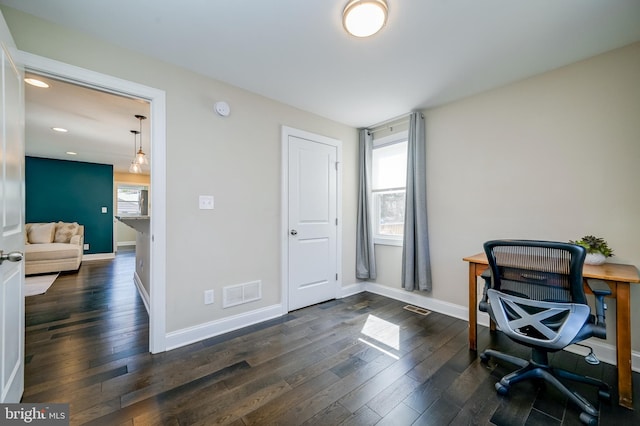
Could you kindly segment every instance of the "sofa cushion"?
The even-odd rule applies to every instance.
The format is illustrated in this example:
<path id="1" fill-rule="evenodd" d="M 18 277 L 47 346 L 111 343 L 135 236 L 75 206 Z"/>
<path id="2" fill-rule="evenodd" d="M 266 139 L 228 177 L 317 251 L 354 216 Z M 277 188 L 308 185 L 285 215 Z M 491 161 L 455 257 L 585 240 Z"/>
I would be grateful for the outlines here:
<path id="1" fill-rule="evenodd" d="M 55 225 L 55 234 L 53 242 L 58 243 L 70 243 L 71 238 L 76 235 L 79 228 L 78 222 L 69 223 L 65 223 L 60 221 Z"/>
<path id="2" fill-rule="evenodd" d="M 28 261 L 55 260 L 70 258 L 77 258 L 79 255 L 80 247 L 76 245 L 72 245 L 65 243 L 51 243 L 49 244 L 32 244 L 25 247 L 25 260 Z"/>
<path id="3" fill-rule="evenodd" d="M 52 221 L 51 223 L 37 224 L 32 224 L 28 231 L 28 240 L 30 244 L 38 244 L 49 243 L 53 242 L 55 233 L 55 225 Z"/>

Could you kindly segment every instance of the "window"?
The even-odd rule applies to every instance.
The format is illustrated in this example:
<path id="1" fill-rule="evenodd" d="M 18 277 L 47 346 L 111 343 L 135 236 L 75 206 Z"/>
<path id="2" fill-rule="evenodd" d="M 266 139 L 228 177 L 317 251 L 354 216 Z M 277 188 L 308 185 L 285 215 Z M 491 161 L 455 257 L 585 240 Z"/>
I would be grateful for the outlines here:
<path id="1" fill-rule="evenodd" d="M 407 132 L 404 132 L 374 140 L 372 156 L 372 192 L 373 236 L 375 244 L 401 245 L 403 240 L 407 155 Z"/>
<path id="2" fill-rule="evenodd" d="M 142 208 L 142 204 L 147 202 L 147 186 L 123 185 L 118 185 L 117 192 L 117 216 L 137 216 L 147 212 Z"/>

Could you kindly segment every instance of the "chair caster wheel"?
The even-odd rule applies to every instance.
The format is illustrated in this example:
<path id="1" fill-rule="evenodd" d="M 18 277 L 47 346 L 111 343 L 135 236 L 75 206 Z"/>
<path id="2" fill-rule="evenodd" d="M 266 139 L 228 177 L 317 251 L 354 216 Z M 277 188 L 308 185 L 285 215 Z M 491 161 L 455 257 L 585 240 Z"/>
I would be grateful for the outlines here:
<path id="1" fill-rule="evenodd" d="M 610 402 L 611 400 L 611 395 L 608 389 L 600 389 L 599 388 L 598 393 L 599 398 L 605 401 Z"/>
<path id="2" fill-rule="evenodd" d="M 490 357 L 484 353 L 481 353 L 479 357 L 482 363 L 488 363 Z"/>
<path id="3" fill-rule="evenodd" d="M 582 423 L 583 423 L 590 426 L 597 426 L 598 422 L 598 418 L 591 415 L 585 412 L 582 412 L 579 417 Z"/>
<path id="4" fill-rule="evenodd" d="M 495 388 L 498 394 L 501 395 L 507 395 L 509 388 L 501 383 L 499 382 L 498 381 L 495 385 Z"/>

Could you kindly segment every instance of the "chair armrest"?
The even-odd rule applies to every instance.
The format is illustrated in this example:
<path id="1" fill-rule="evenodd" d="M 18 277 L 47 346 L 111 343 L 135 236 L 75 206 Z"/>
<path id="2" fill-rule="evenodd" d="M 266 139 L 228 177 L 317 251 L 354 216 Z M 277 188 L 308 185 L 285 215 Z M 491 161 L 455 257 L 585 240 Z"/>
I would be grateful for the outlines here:
<path id="1" fill-rule="evenodd" d="M 491 271 L 488 267 L 481 275 L 481 276 L 485 281 L 483 292 L 483 297 L 479 304 L 479 310 L 483 312 L 489 312 L 489 306 L 487 290 L 491 288 Z"/>
<path id="2" fill-rule="evenodd" d="M 612 294 L 611 289 L 605 281 L 594 279 L 586 279 L 587 284 L 590 289 L 594 295 L 599 296 L 607 296 Z"/>
<path id="3" fill-rule="evenodd" d="M 601 325 L 606 327 L 605 320 L 605 313 L 606 307 L 604 301 L 605 296 L 611 295 L 611 289 L 605 281 L 593 279 L 587 279 L 586 282 L 595 297 L 596 316 L 597 320 L 596 325 Z"/>

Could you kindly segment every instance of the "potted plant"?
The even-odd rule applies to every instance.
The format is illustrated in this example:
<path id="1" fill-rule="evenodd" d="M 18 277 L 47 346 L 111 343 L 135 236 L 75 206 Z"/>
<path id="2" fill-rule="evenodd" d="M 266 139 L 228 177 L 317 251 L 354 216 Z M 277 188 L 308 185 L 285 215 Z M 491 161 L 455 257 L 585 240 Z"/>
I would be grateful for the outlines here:
<path id="1" fill-rule="evenodd" d="M 596 265 L 600 265 L 604 263 L 607 257 L 613 256 L 613 250 L 608 245 L 606 241 L 602 238 L 596 237 L 591 235 L 587 235 L 576 241 L 569 241 L 570 243 L 579 245 L 583 247 L 588 251 L 585 260 L 585 264 Z"/>

